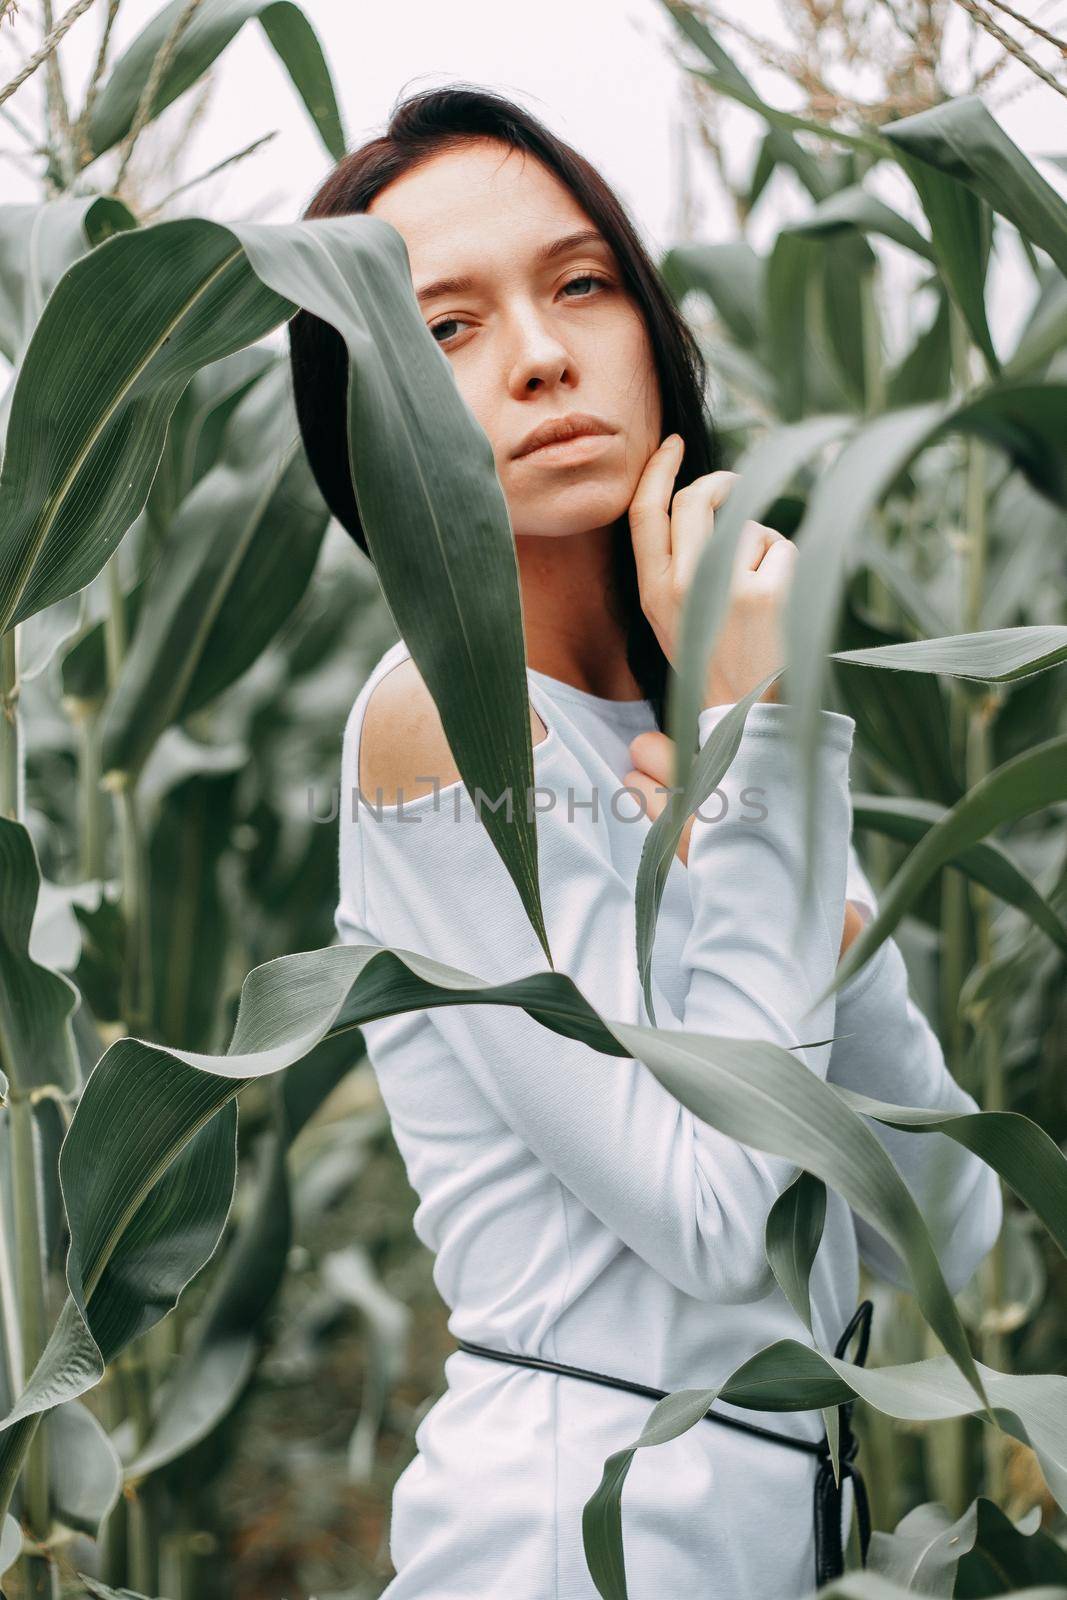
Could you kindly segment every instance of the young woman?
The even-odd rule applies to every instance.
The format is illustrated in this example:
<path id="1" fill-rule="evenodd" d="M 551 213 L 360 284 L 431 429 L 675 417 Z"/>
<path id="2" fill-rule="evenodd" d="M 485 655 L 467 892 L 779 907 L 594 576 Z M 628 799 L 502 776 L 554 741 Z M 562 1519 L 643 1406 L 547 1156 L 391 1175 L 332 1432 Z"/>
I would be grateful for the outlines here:
<path id="1" fill-rule="evenodd" d="M 447 354 L 463 397 L 491 441 L 514 532 L 524 611 L 543 903 L 555 962 L 606 1017 L 647 1023 L 634 956 L 634 884 L 644 836 L 670 779 L 662 700 L 686 586 L 731 477 L 715 470 L 699 353 L 620 204 L 589 164 L 518 106 L 484 91 L 459 87 L 423 92 L 399 106 L 385 135 L 342 159 L 305 215 L 371 212 L 402 233 L 426 326 Z M 418 1203 L 414 1228 L 435 1255 L 435 1279 L 460 1342 L 597 1371 L 665 1390 L 718 1384 L 746 1358 L 780 1337 L 812 1341 L 770 1273 L 762 1244 L 768 1209 L 796 1169 L 726 1138 L 684 1109 L 640 1062 L 609 1057 L 548 1030 L 516 1008 L 466 1005 L 409 1012 L 366 1025 L 366 1043 Z M 802 904 L 803 857 L 787 706 L 768 693 L 753 708 L 718 799 L 690 821 L 667 880 L 653 956 L 657 1025 L 780 1043 L 817 1075 L 896 1102 L 972 1109 L 914 1001 L 893 940 L 829 1004 L 811 1006 L 875 899 L 850 842 L 850 716 L 821 711 L 819 881 Z M 390 1600 L 596 1600 L 582 1545 L 581 1514 L 607 1456 L 637 1436 L 652 1403 L 638 1394 L 459 1347 L 445 1362 L 446 1391 L 423 1419 L 393 1499 Z M 338 935 L 416 950 L 494 983 L 546 969 L 543 953 L 444 740 L 439 717 L 402 639 L 383 654 L 356 698 L 343 737 Z M 638 1451 L 623 1493 L 623 1539 L 630 1594 L 791 1600 L 813 1588 L 813 1453 L 709 1420 L 663 1447 Z M 796 552 L 775 531 L 749 523 L 738 554 L 728 618 L 709 670 L 700 744 L 726 709 L 781 664 L 780 619 Z M 942 1135 L 915 1137 L 873 1124 L 927 1214 L 950 1285 L 961 1288 L 995 1239 L 1002 1213 L 994 1174 Z M 346 460 L 344 350 L 332 329 L 301 311 L 290 324 L 295 397 L 306 451 L 330 507 L 365 551 Z M 811 1285 L 816 1344 L 832 1351 L 856 1306 L 859 1257 L 890 1283 L 907 1283 L 895 1253 L 832 1192 Z M 824 1436 L 820 1412 L 756 1414 L 720 1402 L 715 1410 L 813 1445 Z"/>

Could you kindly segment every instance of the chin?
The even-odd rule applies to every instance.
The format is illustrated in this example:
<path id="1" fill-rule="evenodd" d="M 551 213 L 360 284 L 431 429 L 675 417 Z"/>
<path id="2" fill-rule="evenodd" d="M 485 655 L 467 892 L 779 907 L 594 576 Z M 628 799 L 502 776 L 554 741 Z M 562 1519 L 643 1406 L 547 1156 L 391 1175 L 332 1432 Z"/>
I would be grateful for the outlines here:
<path id="1" fill-rule="evenodd" d="M 562 538 L 610 525 L 626 513 L 630 498 L 619 485 L 597 485 L 576 483 L 508 508 L 515 535 L 532 535 Z"/>

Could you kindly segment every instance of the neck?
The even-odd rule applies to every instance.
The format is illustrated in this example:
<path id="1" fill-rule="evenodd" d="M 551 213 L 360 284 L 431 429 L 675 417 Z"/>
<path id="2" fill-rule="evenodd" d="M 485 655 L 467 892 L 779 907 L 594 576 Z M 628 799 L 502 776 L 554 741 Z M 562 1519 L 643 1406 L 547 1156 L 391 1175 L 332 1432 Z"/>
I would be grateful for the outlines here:
<path id="1" fill-rule="evenodd" d="M 559 537 L 516 535 L 515 542 L 519 572 L 528 666 L 597 696 L 620 700 L 641 698 L 641 690 L 626 661 L 626 631 L 612 609 L 613 571 L 613 528 L 607 528 Z"/>

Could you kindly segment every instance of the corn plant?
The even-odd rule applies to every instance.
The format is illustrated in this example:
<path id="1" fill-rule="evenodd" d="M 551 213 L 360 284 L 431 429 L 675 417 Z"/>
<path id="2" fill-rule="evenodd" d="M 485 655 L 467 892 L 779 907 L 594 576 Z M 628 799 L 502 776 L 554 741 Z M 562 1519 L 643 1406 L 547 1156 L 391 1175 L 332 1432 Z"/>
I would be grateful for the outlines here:
<path id="1" fill-rule="evenodd" d="M 149 494 L 121 547 L 88 585 L 4 635 L 4 810 L 32 843 L 46 876 L 32 932 L 5 921 L 5 1018 L 26 975 L 48 968 L 53 1019 L 30 1037 L 51 1040 L 32 1068 L 19 1058 L 18 1023 L 0 1028 L 8 1091 L 2 1118 L 2 1372 L 5 1410 L 36 1360 L 54 1312 L 66 1235 L 57 1153 L 82 1085 L 110 1040 L 127 1032 L 221 1048 L 242 976 L 257 960 L 325 937 L 336 846 L 303 815 L 305 775 L 328 776 L 354 658 L 342 639 L 352 616 L 365 617 L 357 659 L 369 664 L 384 641 L 366 581 L 323 546 L 328 516 L 302 457 L 280 352 L 258 344 L 202 367 L 177 394 Z M 72 1536 L 101 1536 L 102 1576 L 187 1593 L 180 1540 L 169 1536 L 184 1461 L 230 1412 L 264 1350 L 266 1314 L 285 1270 L 292 1231 L 289 1146 L 362 1051 L 348 1038 L 330 1042 L 298 1082 L 281 1075 L 246 1103 L 247 1193 L 205 1280 L 164 1328 L 133 1341 L 111 1368 L 92 1412 L 79 1401 L 54 1411 L 36 1443 L 14 1503 L 22 1521 L 5 1523 L 3 1570 L 18 1556 L 24 1592 L 54 1594 Z M 129 141 L 206 71 L 245 21 L 259 16 L 331 156 L 341 154 L 343 135 L 328 70 L 312 30 L 296 7 L 205 5 L 191 26 L 182 6 L 162 11 L 91 90 L 80 117 L 58 116 L 49 96 L 47 202 L 0 208 L 0 350 L 15 372 L 0 402 L 3 428 L 41 309 L 71 263 L 139 218 L 123 199 L 85 192 L 91 164 Z M 34 806 L 23 785 L 26 760 L 45 781 L 46 804 Z M 140 101 L 154 71 L 152 105 Z M 102 782 L 102 759 L 120 775 Z"/>
<path id="2" fill-rule="evenodd" d="M 856 134 L 814 129 L 861 159 L 776 245 L 768 262 L 679 246 L 662 264 L 677 293 L 711 295 L 733 407 L 740 477 L 692 581 L 669 712 L 681 799 L 650 829 L 637 886 L 639 967 L 647 980 L 662 881 L 685 819 L 728 770 L 760 683 L 697 754 L 691 736 L 743 520 L 791 508 L 800 558 L 785 631 L 809 814 L 817 710 L 831 692 L 853 713 L 871 790 L 856 797 L 857 824 L 881 841 L 881 906 L 837 971 L 836 989 L 907 919 L 939 946 L 939 1017 L 952 1064 L 984 1108 L 968 1117 L 877 1102 L 815 1079 L 780 1047 L 649 1026 L 601 1016 L 553 961 L 540 904 L 536 826 L 489 810 L 483 818 L 549 964 L 500 986 L 409 951 L 335 944 L 246 962 L 235 1018 L 209 952 L 205 985 L 188 979 L 191 948 L 211 938 L 211 873 L 186 890 L 185 919 L 156 911 L 186 826 L 207 843 L 230 802 L 226 749 L 198 737 L 206 706 L 254 673 L 309 579 L 325 520 L 297 456 L 270 335 L 301 307 L 333 323 L 349 349 L 348 429 L 353 478 L 381 593 L 434 698 L 465 785 L 492 793 L 533 780 L 518 580 L 510 526 L 492 455 L 415 303 L 403 240 L 369 215 L 277 226 L 188 217 L 144 225 L 113 196 L 60 199 L 0 223 L 11 271 L 6 352 L 14 364 L 0 490 L 0 775 L 0 1043 L 5 1095 L 2 1204 L 15 1221 L 0 1268 L 8 1403 L 0 1437 L 4 1560 L 22 1559 L 27 1593 L 54 1593 L 53 1524 L 70 1524 L 53 1461 L 78 1449 L 97 1465 L 90 1531 L 108 1521 L 124 1482 L 139 1488 L 223 1415 L 253 1360 L 257 1319 L 284 1266 L 277 1238 L 249 1301 L 241 1262 L 263 1245 L 292 1135 L 359 1053 L 360 1024 L 402 1010 L 457 1003 L 511 1005 L 606 1056 L 640 1059 L 683 1104 L 724 1133 L 798 1165 L 812 1209 L 830 1185 L 893 1246 L 909 1273 L 911 1312 L 931 1349 L 868 1369 L 793 1340 L 759 1351 L 717 1390 L 686 1391 L 657 1404 L 639 1440 L 621 1442 L 583 1516 L 586 1556 L 600 1594 L 624 1596 L 623 1487 L 631 1456 L 694 1426 L 716 1395 L 753 1408 L 810 1409 L 863 1398 L 870 1416 L 986 1427 L 989 1486 L 1002 1496 L 1005 1439 L 1025 1448 L 1058 1511 L 1067 1508 L 1067 1381 L 1056 1373 L 1055 1334 L 1013 1351 L 1012 1261 L 1000 1248 L 977 1304 L 948 1292 L 924 1219 L 870 1124 L 948 1135 L 994 1167 L 1034 1228 L 1067 1250 L 1067 1175 L 1055 1089 L 1067 881 L 1059 819 L 1067 794 L 1067 738 L 1055 692 L 1067 654 L 1061 580 L 1067 391 L 1062 372 L 1067 207 L 974 98 Z M 86 879 L 105 882 L 101 790 L 115 799 L 122 898 L 72 906 L 86 940 L 72 978 L 30 946 L 42 889 L 41 846 L 25 810 L 19 673 L 58 654 L 77 736 L 80 848 Z M 1062 1582 L 1047 1537 L 1002 1517 L 961 1469 L 954 1523 L 927 1507 L 878 1546 L 879 1571 L 851 1575 L 827 1592 L 873 1596 L 916 1591 L 915 1545 L 938 1544 L 921 1566 L 927 1593 L 978 1593 L 983 1561 L 1016 1580 Z M 273 1117 L 258 1203 L 216 1266 L 203 1316 L 191 1327 L 167 1386 L 150 1382 L 108 1432 L 81 1401 L 172 1324 L 227 1231 L 237 1171 L 237 1110 L 258 1098 Z M 205 4 L 170 52 L 155 102 L 134 91 L 167 49 L 177 9 L 170 6 L 115 67 L 114 139 L 179 93 L 255 8 Z M 879 370 L 868 235 L 904 238 L 931 269 L 937 313 L 897 372 Z M 998 352 L 984 313 L 985 242 L 1014 229 L 1035 262 L 1035 313 L 1015 352 Z M 124 1534 L 131 1568 L 88 1580 L 90 1593 L 160 1592 L 159 1524 L 145 1495 Z M 808 126 L 762 105 L 706 30 L 695 33 L 718 87 L 762 111 L 788 160 Z M 914 184 L 925 232 L 891 213 L 861 181 L 880 162 L 901 167 Z M 26 224 L 52 247 L 46 276 L 26 293 Z M 862 340 L 824 315 L 850 274 Z M 292 72 L 319 124 L 330 129 L 322 81 Z M 191 1414 L 199 1371 L 211 1357 L 217 1379 L 202 1417 Z M 960 532 L 963 592 L 942 531 L 947 506 Z M 803 337 L 785 349 L 786 316 L 801 306 Z M 781 1281 L 789 1276 L 772 1229 L 767 1254 Z M 164 798 L 148 837 L 144 794 Z M 255 470 L 264 437 L 274 474 Z"/>
<path id="3" fill-rule="evenodd" d="M 703 85 L 763 115 L 768 129 L 747 189 L 751 211 L 777 164 L 788 168 L 810 194 L 810 211 L 781 231 L 764 258 L 743 241 L 716 246 L 684 245 L 668 253 L 663 269 L 676 294 L 715 308 L 705 330 L 711 367 L 722 375 L 722 403 L 740 451 L 746 439 L 810 413 L 891 414 L 866 426 L 873 453 L 924 406 L 943 410 L 990 393 L 989 378 L 1014 388 L 1020 403 L 1036 378 L 1042 384 L 1063 437 L 1063 403 L 1049 387 L 1063 371 L 1067 305 L 1062 238 L 1044 232 L 1045 254 L 1030 246 L 1036 208 L 1062 217 L 1062 201 L 1030 170 L 1015 167 L 1009 143 L 977 102 L 949 104 L 883 128 L 821 129 L 817 149 L 798 144 L 794 120 L 764 103 L 719 41 L 687 5 L 666 4 L 694 53 L 693 73 Z M 1056 494 L 1036 495 L 979 433 L 961 447 L 945 437 L 913 459 L 868 520 L 860 560 L 850 556 L 835 662 L 882 664 L 891 671 L 834 670 L 842 707 L 858 719 L 858 746 L 873 792 L 854 796 L 857 825 L 873 835 L 869 855 L 883 880 L 940 816 L 1027 744 L 1062 732 L 1062 635 L 1065 523 Z M 1063 1016 L 1055 982 L 1063 960 L 1052 943 L 994 910 L 1020 903 L 1007 889 L 952 871 L 908 902 L 929 940 L 912 951 L 952 1069 L 986 1107 L 1034 1111 L 1061 1142 L 1064 1128 L 1053 1080 Z M 1047 1268 L 1019 1214 L 1011 1214 L 984 1272 L 988 1303 L 966 1302 L 986 1354 L 997 1366 L 1046 1342 L 1063 1284 L 1050 1261 L 1052 1305 L 1041 1308 Z M 1018 622 L 1051 627 L 1044 675 L 949 676 L 944 686 L 915 676 L 934 637 L 952 634 L 977 656 L 1003 638 L 1023 638 Z M 909 346 L 891 368 L 884 360 L 874 239 L 889 239 L 927 271 Z M 1032 304 L 1013 350 L 997 349 L 987 320 L 985 286 L 992 248 L 1009 248 L 1016 238 L 1034 274 Z M 958 1509 L 977 1491 L 982 1465 L 962 1424 L 927 1433 L 927 1480 Z M 1044 823 L 1013 833 L 1013 851 L 1043 873 L 1056 918 L 1063 914 L 1066 863 L 1056 829 Z M 928 221 L 925 233 L 879 198 L 867 176 L 888 146 L 912 183 Z M 985 1467 L 995 1492 L 1006 1490 L 1010 1459 L 992 1438 Z M 868 1412 L 869 1443 L 889 1455 L 895 1447 Z M 907 1328 L 906 1307 L 886 1305 L 885 1326 Z M 768 455 L 787 435 L 781 430 L 762 441 Z M 883 1360 L 893 1357 L 892 1337 L 879 1346 Z M 1010 1337 L 1030 1322 L 1027 1340 Z"/>

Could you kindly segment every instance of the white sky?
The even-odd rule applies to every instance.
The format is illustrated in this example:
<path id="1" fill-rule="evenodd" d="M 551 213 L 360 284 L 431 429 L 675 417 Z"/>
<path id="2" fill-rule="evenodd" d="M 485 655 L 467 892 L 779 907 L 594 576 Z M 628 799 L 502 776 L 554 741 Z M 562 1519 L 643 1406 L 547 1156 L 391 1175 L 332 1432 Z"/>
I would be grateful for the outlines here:
<path id="1" fill-rule="evenodd" d="M 414 89 L 464 78 L 515 97 L 587 156 L 614 186 L 656 256 L 674 240 L 679 214 L 679 144 L 688 121 L 681 89 L 686 76 L 670 58 L 679 34 L 658 0 L 537 0 L 536 7 L 491 0 L 406 0 L 402 3 L 357 5 L 348 0 L 303 0 L 303 7 L 323 41 L 343 109 L 349 148 L 382 131 L 393 101 Z M 207 113 L 183 150 L 179 173 L 153 196 L 198 173 L 275 128 L 278 136 L 236 167 L 188 191 L 180 209 L 217 218 L 294 221 L 331 164 L 258 24 L 246 25 L 221 59 Z M 1031 156 L 1067 149 L 1067 101 L 1040 85 L 994 107 L 1005 128 Z M 688 166 L 699 202 L 697 236 L 708 240 L 734 237 L 735 223 L 703 155 L 693 145 Z M 76 99 L 97 48 L 103 5 L 96 5 L 76 23 L 62 46 L 68 93 Z M 731 162 L 739 173 L 746 169 L 764 124 L 742 107 L 727 112 Z M 754 32 L 782 38 L 781 17 L 774 0 L 729 0 Z M 774 221 L 803 203 L 784 176 L 766 198 L 756 243 L 773 233 Z M 789 105 L 789 86 L 724 38 L 770 102 Z M 116 35 L 120 47 L 160 8 L 160 0 L 123 0 Z M 0 196 L 13 201 L 37 199 L 35 183 L 9 160 L 0 159 Z M 1010 315 L 1024 280 L 1016 263 L 1008 263 L 1007 280 L 994 291 L 996 308 Z M 33 120 L 43 71 L 9 102 L 23 121 Z M 0 83 L 19 64 L 5 24 L 0 33 Z M 21 37 L 29 44 L 35 0 L 21 0 Z M 182 124 L 185 100 L 170 109 L 160 128 L 162 135 Z M 0 151 L 20 148 L 12 128 L 0 119 Z M 910 189 L 900 179 L 890 198 L 908 206 Z M 1014 67 L 1004 85 L 1028 85 L 1030 75 Z M 1063 175 L 1042 162 L 1043 175 L 1063 189 Z"/>

